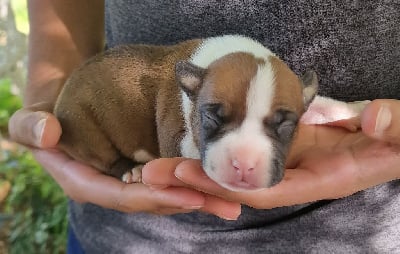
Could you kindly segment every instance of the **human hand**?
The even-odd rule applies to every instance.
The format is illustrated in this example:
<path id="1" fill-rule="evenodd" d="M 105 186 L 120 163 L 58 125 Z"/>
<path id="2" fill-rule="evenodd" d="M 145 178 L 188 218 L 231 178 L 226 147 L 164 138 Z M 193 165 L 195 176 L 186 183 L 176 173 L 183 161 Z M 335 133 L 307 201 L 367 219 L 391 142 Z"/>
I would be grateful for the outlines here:
<path id="1" fill-rule="evenodd" d="M 199 161 L 187 160 L 178 165 L 175 174 L 183 182 L 207 193 L 221 197 L 234 202 L 239 202 L 256 208 L 263 209 L 299 204 L 326 199 L 334 199 L 344 197 L 365 189 L 400 177 L 400 137 L 400 123 L 389 120 L 400 119 L 400 102 L 393 100 L 376 100 L 369 104 L 363 112 L 360 119 L 362 131 L 356 132 L 350 132 L 344 129 L 317 125 L 300 125 L 299 132 L 295 141 L 288 159 L 287 168 L 284 179 L 276 186 L 256 192 L 247 192 L 241 193 L 229 191 L 221 187 L 207 177 L 201 168 Z M 391 112 L 391 118 L 385 113 Z"/>
<path id="2" fill-rule="evenodd" d="M 172 159 L 164 159 L 151 163 L 162 169 L 165 174 L 167 187 L 162 189 L 149 187 L 143 184 L 126 184 L 116 178 L 102 174 L 100 171 L 72 159 L 62 152 L 55 148 L 61 134 L 61 127 L 55 116 L 49 113 L 53 105 L 42 103 L 17 111 L 10 120 L 9 127 L 11 137 L 16 141 L 31 147 L 32 152 L 37 160 L 55 180 L 69 197 L 78 202 L 89 202 L 100 206 L 125 212 L 146 212 L 158 214 L 167 214 L 184 213 L 196 210 L 200 210 L 227 219 L 236 219 L 240 213 L 240 204 L 226 201 L 222 199 L 205 194 L 187 187 L 181 187 L 180 181 L 174 177 L 175 164 L 183 160 L 178 158 Z"/>

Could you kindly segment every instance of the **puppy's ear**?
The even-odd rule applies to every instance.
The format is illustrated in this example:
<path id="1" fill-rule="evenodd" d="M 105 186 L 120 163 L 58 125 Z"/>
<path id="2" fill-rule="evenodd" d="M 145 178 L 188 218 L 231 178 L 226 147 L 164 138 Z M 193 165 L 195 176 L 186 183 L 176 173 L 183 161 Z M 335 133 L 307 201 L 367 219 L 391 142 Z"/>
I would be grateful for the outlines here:
<path id="1" fill-rule="evenodd" d="M 193 64 L 188 61 L 178 61 L 175 66 L 175 70 L 176 80 L 178 84 L 192 101 L 197 95 L 202 85 L 204 76 L 206 72 L 206 69 L 200 67 Z"/>
<path id="2" fill-rule="evenodd" d="M 318 88 L 318 79 L 317 75 L 315 71 L 309 70 L 301 77 L 303 88 L 303 97 L 305 109 L 306 110 L 317 94 Z"/>

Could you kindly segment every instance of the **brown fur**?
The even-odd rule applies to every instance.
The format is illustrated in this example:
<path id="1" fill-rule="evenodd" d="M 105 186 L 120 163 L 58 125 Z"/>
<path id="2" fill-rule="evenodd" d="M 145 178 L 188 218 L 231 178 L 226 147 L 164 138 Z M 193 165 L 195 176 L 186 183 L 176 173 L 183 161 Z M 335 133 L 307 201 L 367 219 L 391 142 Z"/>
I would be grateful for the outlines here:
<path id="1" fill-rule="evenodd" d="M 223 128 L 230 129 L 236 127 L 244 120 L 246 112 L 246 96 L 250 82 L 257 72 L 258 64 L 263 60 L 255 58 L 252 54 L 241 52 L 235 52 L 227 55 L 213 62 L 207 69 L 206 75 L 204 78 L 203 85 L 198 98 L 202 103 L 223 103 L 223 114 L 227 123 Z M 198 128 L 194 127 L 200 124 L 199 114 L 196 107 L 191 114 L 192 130 L 198 130 Z M 194 142 L 199 146 L 199 133 L 195 133 L 194 138 Z"/>
<path id="2" fill-rule="evenodd" d="M 272 67 L 275 73 L 275 90 L 274 99 L 271 108 L 272 108 L 271 112 L 273 112 L 279 108 L 289 110 L 296 113 L 300 117 L 304 112 L 303 91 L 303 87 L 301 81 L 295 73 L 289 69 L 287 65 L 277 57 L 269 57 Z"/>
<path id="3" fill-rule="evenodd" d="M 60 142 L 60 148 L 76 159 L 87 163 L 110 175 L 120 177 L 135 164 L 133 153 L 142 148 L 156 157 L 162 156 L 167 157 L 179 156 L 179 148 L 173 144 L 178 144 L 184 129 L 182 115 L 175 113 L 180 111 L 181 104 L 178 87 L 175 83 L 174 72 L 174 64 L 180 60 L 188 59 L 194 50 L 199 44 L 201 40 L 192 40 L 173 46 L 164 47 L 160 46 L 135 45 L 121 46 L 110 50 L 96 56 L 74 72 L 66 83 L 57 101 L 54 112 L 61 124 L 63 131 Z"/>
<path id="4" fill-rule="evenodd" d="M 240 122 L 244 119 L 246 112 L 246 95 L 249 88 L 250 81 L 253 79 L 257 72 L 257 61 L 255 57 L 248 53 L 239 52 L 227 55 L 216 61 L 210 65 L 207 72 L 207 76 L 205 81 L 204 88 L 201 93 L 199 99 L 211 103 L 210 98 L 219 102 L 223 102 L 225 111 L 224 115 L 233 117 L 236 119 L 230 119 L 236 122 Z M 207 83 L 213 83 L 211 85 Z"/>

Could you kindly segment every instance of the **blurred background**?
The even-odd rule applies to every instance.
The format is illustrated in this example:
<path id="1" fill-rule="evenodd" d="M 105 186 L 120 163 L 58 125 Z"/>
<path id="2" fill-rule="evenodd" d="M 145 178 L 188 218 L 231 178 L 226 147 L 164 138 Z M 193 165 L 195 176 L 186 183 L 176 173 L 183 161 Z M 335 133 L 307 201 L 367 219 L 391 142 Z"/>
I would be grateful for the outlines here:
<path id="1" fill-rule="evenodd" d="M 0 0 L 0 254 L 65 253 L 65 249 L 67 222 L 67 201 L 62 191 L 40 166 L 36 163 L 29 150 L 12 142 L 8 138 L 8 120 L 13 113 L 21 107 L 26 76 L 27 48 L 27 37 L 29 33 L 28 13 L 26 8 L 27 0 Z"/>

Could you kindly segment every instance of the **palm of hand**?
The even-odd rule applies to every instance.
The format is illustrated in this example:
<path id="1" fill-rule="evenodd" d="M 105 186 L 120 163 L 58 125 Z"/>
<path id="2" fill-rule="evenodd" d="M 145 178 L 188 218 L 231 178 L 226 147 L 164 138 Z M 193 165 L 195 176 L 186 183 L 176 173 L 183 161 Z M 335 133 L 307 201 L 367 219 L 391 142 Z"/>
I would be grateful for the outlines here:
<path id="1" fill-rule="evenodd" d="M 189 169 L 189 165 L 182 165 L 177 168 L 176 175 L 183 181 L 204 191 L 221 197 L 257 208 L 270 208 L 305 203 L 318 200 L 339 198 L 350 195 L 356 192 L 399 177 L 400 157 L 400 146 L 372 139 L 360 132 L 350 132 L 342 128 L 313 125 L 301 125 L 297 136 L 293 144 L 288 160 L 285 176 L 281 183 L 273 187 L 255 192 L 240 193 L 227 191 L 220 187 L 209 179 L 205 178 L 199 167 Z"/>
<path id="2" fill-rule="evenodd" d="M 325 193 L 325 198 L 337 198 L 349 195 L 358 191 L 389 180 L 395 178 L 396 169 L 400 164 L 400 146 L 385 142 L 375 140 L 368 137 L 360 131 L 356 132 L 349 132 L 340 128 L 336 128 L 320 126 L 300 126 L 301 135 L 294 141 L 293 152 L 289 159 L 288 168 L 293 168 L 293 170 L 303 171 L 304 177 L 308 174 L 311 179 L 315 184 L 308 186 L 317 189 L 319 189 Z M 307 182 L 302 185 L 307 186 Z"/>

